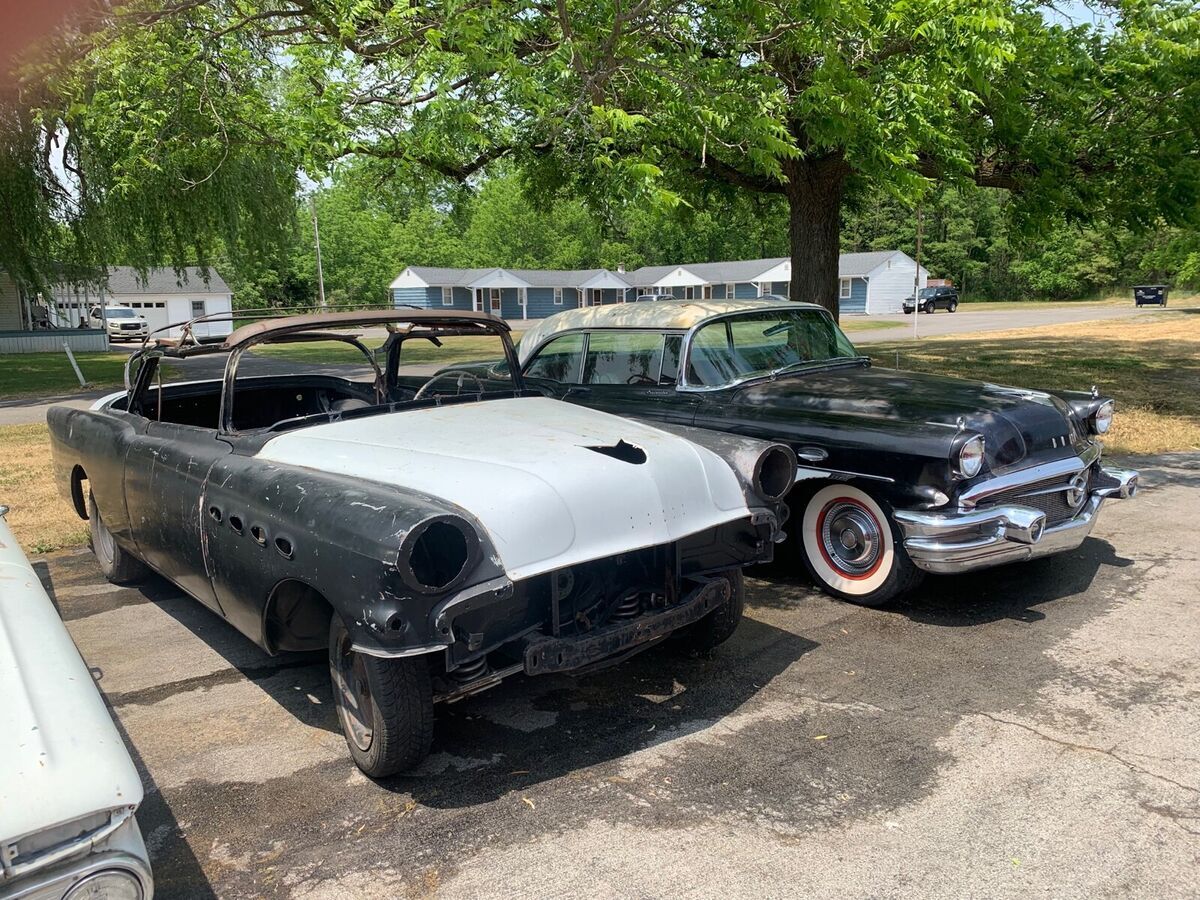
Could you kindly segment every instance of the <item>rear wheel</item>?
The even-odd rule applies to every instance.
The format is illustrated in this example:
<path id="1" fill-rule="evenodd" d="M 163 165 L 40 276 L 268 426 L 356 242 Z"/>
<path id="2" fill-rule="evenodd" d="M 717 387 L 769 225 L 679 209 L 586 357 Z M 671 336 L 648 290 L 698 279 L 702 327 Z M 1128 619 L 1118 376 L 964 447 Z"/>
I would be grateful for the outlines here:
<path id="1" fill-rule="evenodd" d="M 103 575 L 111 583 L 120 585 L 133 583 L 144 579 L 149 573 L 147 567 L 139 560 L 118 545 L 102 518 L 93 494 L 89 490 L 88 497 L 88 515 L 90 531 L 90 544 Z"/>
<path id="2" fill-rule="evenodd" d="M 703 655 L 708 653 L 732 637 L 743 616 L 745 597 L 744 575 L 740 569 L 728 574 L 731 590 L 729 600 L 719 608 L 710 613 L 702 619 L 679 632 L 678 645 L 688 651 Z"/>
<path id="3" fill-rule="evenodd" d="M 889 516 L 879 501 L 863 490 L 848 485 L 833 484 L 819 488 L 808 497 L 798 529 L 796 540 L 806 567 L 818 586 L 829 594 L 861 605 L 875 607 L 884 605 L 915 587 L 923 577 L 906 553 Z"/>
<path id="4" fill-rule="evenodd" d="M 957 300 L 951 300 L 947 306 L 948 312 L 952 313 L 956 312 L 958 304 Z"/>
<path id="5" fill-rule="evenodd" d="M 431 745 L 434 718 L 432 686 L 425 658 L 384 659 L 355 651 L 342 619 L 336 614 L 331 617 L 329 640 L 329 662 L 334 698 L 343 732 L 352 757 L 360 769 L 370 777 L 381 778 L 413 768 L 427 756 Z"/>

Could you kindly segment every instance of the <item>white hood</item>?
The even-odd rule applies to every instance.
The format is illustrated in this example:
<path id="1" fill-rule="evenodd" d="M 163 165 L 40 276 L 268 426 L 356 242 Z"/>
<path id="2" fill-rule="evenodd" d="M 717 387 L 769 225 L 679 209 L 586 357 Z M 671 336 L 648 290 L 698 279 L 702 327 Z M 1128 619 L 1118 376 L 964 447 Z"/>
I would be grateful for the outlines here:
<path id="1" fill-rule="evenodd" d="M 58 614 L 4 520 L 0 518 L 0 843 L 102 811 L 138 806 L 144 792 L 132 762 L 87 669 Z"/>
<path id="2" fill-rule="evenodd" d="M 270 440 L 257 455 L 261 459 L 385 483 L 447 500 L 469 511 L 484 527 L 509 577 L 516 580 L 569 565 L 669 542 L 749 515 L 736 475 L 718 455 L 689 441 L 641 423 L 555 400 L 540 398 L 515 398 L 399 412 L 305 428 Z M 615 445 L 621 440 L 645 452 L 645 463 L 633 464 L 586 448 Z"/>

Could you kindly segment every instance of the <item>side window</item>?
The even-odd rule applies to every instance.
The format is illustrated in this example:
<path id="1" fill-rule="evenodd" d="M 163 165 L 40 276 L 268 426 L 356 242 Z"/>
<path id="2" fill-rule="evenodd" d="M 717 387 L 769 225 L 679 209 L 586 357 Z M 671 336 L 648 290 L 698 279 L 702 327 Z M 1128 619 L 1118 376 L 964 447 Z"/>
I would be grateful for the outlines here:
<path id="1" fill-rule="evenodd" d="M 578 333 L 561 336 L 545 345 L 525 368 L 525 377 L 538 378 L 565 383 L 578 383 L 583 350 L 584 336 Z"/>
<path id="2" fill-rule="evenodd" d="M 665 336 L 661 373 L 657 383 L 661 385 L 675 385 L 678 381 L 680 352 L 682 343 L 682 335 L 673 334 Z"/>
<path id="3" fill-rule="evenodd" d="M 633 385 L 658 383 L 663 357 L 663 337 L 660 333 L 612 331 L 591 333 L 584 365 L 583 383 L 594 385 Z"/>

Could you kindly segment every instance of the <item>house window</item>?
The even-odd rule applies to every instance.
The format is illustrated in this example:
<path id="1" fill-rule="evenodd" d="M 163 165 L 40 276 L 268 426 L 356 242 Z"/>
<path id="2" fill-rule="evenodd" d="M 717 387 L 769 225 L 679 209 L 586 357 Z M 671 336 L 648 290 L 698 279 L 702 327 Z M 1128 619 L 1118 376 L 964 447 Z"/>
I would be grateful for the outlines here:
<path id="1" fill-rule="evenodd" d="M 553 289 L 553 305 L 559 306 L 563 305 L 563 290 L 560 286 Z"/>
<path id="2" fill-rule="evenodd" d="M 501 288 L 490 288 L 490 307 L 492 312 L 499 314 L 501 311 Z"/>
<path id="3" fill-rule="evenodd" d="M 206 315 L 205 306 L 205 301 L 201 300 L 193 300 L 191 303 L 191 314 L 192 318 L 197 318 Z"/>
<path id="4" fill-rule="evenodd" d="M 852 295 L 851 284 L 851 279 L 847 278 L 842 278 L 839 282 L 839 299 L 845 300 L 850 299 Z"/>
<path id="5" fill-rule="evenodd" d="M 453 295 L 453 287 L 441 287 L 441 301 L 443 306 L 453 306 L 454 302 Z"/>
<path id="6" fill-rule="evenodd" d="M 733 299 L 735 296 L 735 283 L 725 283 L 725 299 Z"/>

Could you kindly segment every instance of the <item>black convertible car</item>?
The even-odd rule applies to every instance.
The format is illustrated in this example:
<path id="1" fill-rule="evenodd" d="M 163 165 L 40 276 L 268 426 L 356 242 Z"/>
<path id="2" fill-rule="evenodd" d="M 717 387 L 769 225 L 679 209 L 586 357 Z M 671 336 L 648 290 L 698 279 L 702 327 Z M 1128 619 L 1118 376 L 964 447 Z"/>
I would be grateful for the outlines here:
<path id="1" fill-rule="evenodd" d="M 622 415 L 787 442 L 800 459 L 797 484 L 789 496 L 793 547 L 819 585 L 831 594 L 865 605 L 881 605 L 915 585 L 923 573 L 957 573 L 1077 548 L 1089 533 L 1107 497 L 1132 497 L 1137 488 L 1137 472 L 1102 467 L 1100 436 L 1110 427 L 1114 403 L 1094 393 L 1044 392 L 875 367 L 857 351 L 828 314 L 818 306 L 765 298 L 727 301 L 676 301 L 583 308 L 548 317 L 523 336 L 518 353 L 526 384 L 557 397 Z M 500 376 L 503 363 L 475 369 Z"/>

